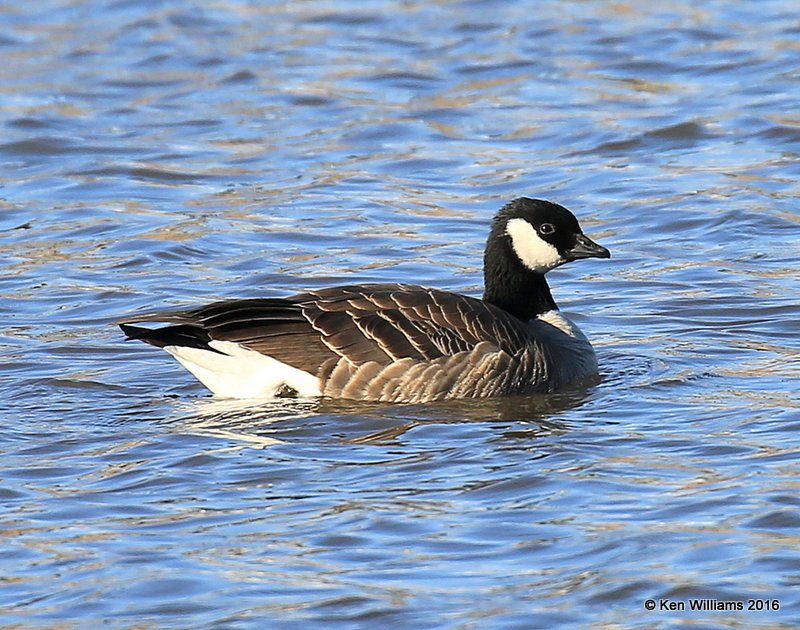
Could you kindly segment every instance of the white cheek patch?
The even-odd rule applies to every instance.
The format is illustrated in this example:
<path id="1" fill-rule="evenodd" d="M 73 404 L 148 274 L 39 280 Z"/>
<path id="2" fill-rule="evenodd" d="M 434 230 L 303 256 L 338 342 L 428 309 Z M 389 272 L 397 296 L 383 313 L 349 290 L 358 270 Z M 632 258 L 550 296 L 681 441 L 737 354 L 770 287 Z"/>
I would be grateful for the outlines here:
<path id="1" fill-rule="evenodd" d="M 513 218 L 507 222 L 506 232 L 511 239 L 512 246 L 516 254 L 525 266 L 536 272 L 543 273 L 565 262 L 554 246 L 540 238 L 532 225 L 522 218 Z"/>

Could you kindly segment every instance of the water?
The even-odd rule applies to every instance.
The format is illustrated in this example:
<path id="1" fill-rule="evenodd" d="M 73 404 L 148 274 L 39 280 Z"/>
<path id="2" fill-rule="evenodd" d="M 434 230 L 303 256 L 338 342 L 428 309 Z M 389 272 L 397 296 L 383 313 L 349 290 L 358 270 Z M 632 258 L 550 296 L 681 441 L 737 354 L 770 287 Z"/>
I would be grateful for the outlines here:
<path id="1" fill-rule="evenodd" d="M 0 445 L 1 624 L 16 627 L 357 627 L 518 628 L 572 626 L 669 627 L 689 622 L 710 626 L 795 627 L 800 621 L 800 544 L 798 255 L 800 17 L 791 0 L 739 3 L 677 1 L 665 9 L 624 2 L 316 2 L 111 2 L 56 0 L 0 6 L 0 346 L 3 356 Z M 167 356 L 141 344 L 126 344 L 111 321 L 138 310 L 197 304 L 223 297 L 270 296 L 348 281 L 411 281 L 476 294 L 488 221 L 499 205 L 521 194 L 553 199 L 575 210 L 589 235 L 613 250 L 612 260 L 579 262 L 551 274 L 555 297 L 595 343 L 603 375 L 599 385 L 550 397 L 410 406 L 299 402 L 245 407 L 214 400 Z M 691 599 L 776 601 L 780 610 L 690 611 Z M 686 605 L 686 611 L 644 610 L 648 598 Z"/>

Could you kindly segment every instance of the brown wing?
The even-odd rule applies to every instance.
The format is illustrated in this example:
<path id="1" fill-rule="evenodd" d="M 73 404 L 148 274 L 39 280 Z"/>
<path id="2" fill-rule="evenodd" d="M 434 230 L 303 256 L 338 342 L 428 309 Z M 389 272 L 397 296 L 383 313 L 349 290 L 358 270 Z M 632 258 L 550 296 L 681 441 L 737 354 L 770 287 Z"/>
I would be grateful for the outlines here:
<path id="1" fill-rule="evenodd" d="M 520 322 L 500 309 L 474 298 L 417 286 L 393 284 L 336 287 L 309 292 L 282 299 L 254 299 L 217 302 L 194 310 L 140 316 L 120 323 L 128 336 L 159 346 L 180 345 L 209 349 L 211 340 L 232 341 L 313 374 L 330 369 L 342 358 L 355 367 L 370 363 L 385 366 L 402 359 L 408 359 L 415 363 L 432 361 L 473 349 L 482 341 L 514 355 L 527 342 Z M 172 325 L 156 330 L 133 326 L 133 322 L 161 322 Z"/>
<path id="2" fill-rule="evenodd" d="M 516 352 L 526 343 L 526 336 L 520 322 L 505 312 L 477 299 L 452 293 L 410 285 L 362 285 L 319 290 L 293 297 L 302 305 L 304 315 L 321 334 L 323 342 L 330 348 L 356 365 L 371 361 L 384 365 L 405 358 L 428 361 L 473 349 L 479 342 L 487 341 L 506 351 Z"/>
<path id="3" fill-rule="evenodd" d="M 118 322 L 129 338 L 138 339 L 159 347 L 172 345 L 202 348 L 213 351 L 209 343 L 214 340 L 235 342 L 295 367 L 315 374 L 326 361 L 339 359 L 322 341 L 319 334 L 304 315 L 300 306 L 286 299 L 249 299 L 217 302 L 194 310 L 153 313 Z M 156 322 L 172 324 L 162 328 L 152 329 L 131 325 L 131 323 Z"/>

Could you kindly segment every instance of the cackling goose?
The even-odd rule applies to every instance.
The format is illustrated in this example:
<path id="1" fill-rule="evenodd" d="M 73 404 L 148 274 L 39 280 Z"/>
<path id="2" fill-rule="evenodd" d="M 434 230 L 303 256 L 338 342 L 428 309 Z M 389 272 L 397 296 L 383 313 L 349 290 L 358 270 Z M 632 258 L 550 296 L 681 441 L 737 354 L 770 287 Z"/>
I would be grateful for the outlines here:
<path id="1" fill-rule="evenodd" d="M 453 398 L 484 397 L 553 391 L 597 373 L 596 356 L 588 340 L 575 325 L 559 313 L 544 275 L 559 265 L 582 258 L 609 258 L 610 252 L 584 235 L 574 214 L 560 205 L 542 200 L 519 198 L 505 205 L 493 220 L 484 255 L 485 290 L 483 299 L 407 284 L 364 284 L 309 291 L 288 297 L 222 301 L 190 310 L 141 315 L 118 322 L 126 336 L 165 349 L 217 396 L 239 398 L 262 397 L 326 397 L 395 402 L 422 402 Z M 133 325 L 144 322 L 169 324 L 158 329 Z"/>

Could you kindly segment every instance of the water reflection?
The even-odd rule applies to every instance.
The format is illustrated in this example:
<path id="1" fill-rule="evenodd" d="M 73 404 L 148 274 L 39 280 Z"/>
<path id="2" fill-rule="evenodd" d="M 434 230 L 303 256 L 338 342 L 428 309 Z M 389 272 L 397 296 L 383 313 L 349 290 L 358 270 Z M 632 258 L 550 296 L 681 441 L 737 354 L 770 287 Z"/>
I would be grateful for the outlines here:
<path id="1" fill-rule="evenodd" d="M 550 395 L 447 401 L 439 403 L 399 405 L 368 402 L 321 399 L 268 401 L 203 398 L 178 402 L 168 425 L 174 430 L 238 441 L 254 447 L 262 447 L 293 442 L 327 440 L 332 436 L 344 443 L 386 445 L 394 443 L 408 432 L 422 426 L 473 423 L 505 423 L 509 435 L 533 437 L 567 430 L 565 423 L 557 418 L 572 410 L 578 409 L 593 393 L 594 386 L 585 386 Z"/>
<path id="2" fill-rule="evenodd" d="M 256 448 L 262 448 L 285 442 L 276 433 L 273 425 L 286 420 L 301 422 L 306 418 L 315 416 L 318 403 L 314 401 L 300 401 L 288 400 L 271 402 L 233 399 L 202 398 L 179 402 L 174 408 L 172 418 L 166 421 L 173 431 L 191 433 L 240 442 L 244 445 Z"/>

